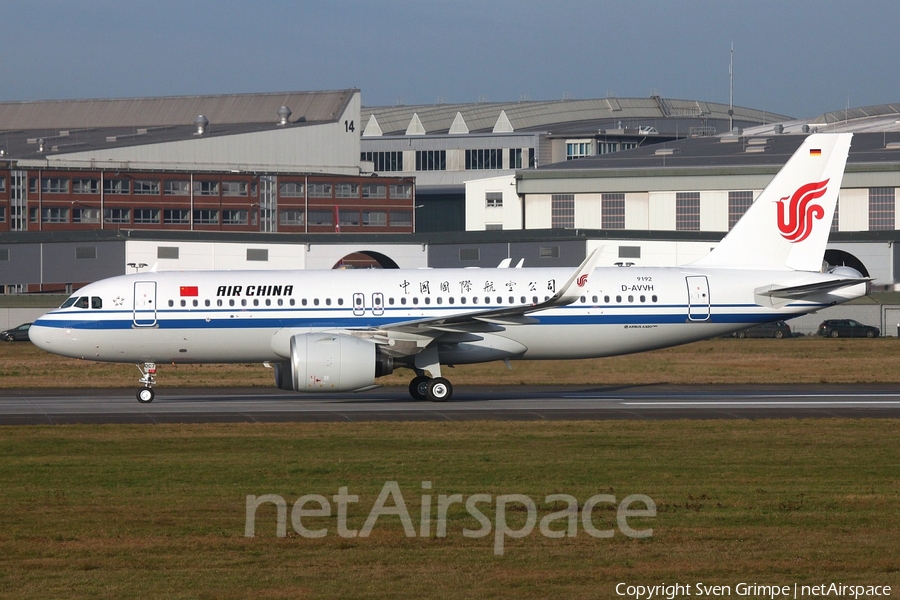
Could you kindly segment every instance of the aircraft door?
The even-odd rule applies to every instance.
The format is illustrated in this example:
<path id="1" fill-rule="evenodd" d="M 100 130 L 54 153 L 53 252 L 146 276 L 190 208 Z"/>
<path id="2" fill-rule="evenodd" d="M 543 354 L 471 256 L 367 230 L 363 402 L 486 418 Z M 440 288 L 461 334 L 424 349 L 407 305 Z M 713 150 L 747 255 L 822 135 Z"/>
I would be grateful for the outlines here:
<path id="1" fill-rule="evenodd" d="M 384 311 L 384 301 L 382 293 L 373 293 L 372 298 L 372 311 L 374 315 L 379 316 L 383 315 Z"/>
<path id="2" fill-rule="evenodd" d="M 138 327 L 151 327 L 157 325 L 156 296 L 157 283 L 152 281 L 139 281 L 134 284 L 133 326 Z"/>
<path id="3" fill-rule="evenodd" d="M 710 317 L 710 296 L 708 280 L 706 276 L 687 276 L 686 280 L 688 291 L 688 320 L 694 322 L 708 321 Z"/>

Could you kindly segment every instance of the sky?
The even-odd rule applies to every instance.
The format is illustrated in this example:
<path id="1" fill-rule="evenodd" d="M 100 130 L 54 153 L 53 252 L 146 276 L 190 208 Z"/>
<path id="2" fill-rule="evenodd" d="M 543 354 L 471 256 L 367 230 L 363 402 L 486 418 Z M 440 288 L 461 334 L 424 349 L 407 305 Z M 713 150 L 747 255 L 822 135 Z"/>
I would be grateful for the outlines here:
<path id="1" fill-rule="evenodd" d="M 895 0 L 321 0 L 151 0 L 0 0 L 0 101 L 173 96 L 360 88 L 364 106 L 491 102 L 649 96 L 728 103 L 731 50 L 733 44 L 734 105 L 805 119 L 830 111 L 900 101 L 900 3 Z"/>

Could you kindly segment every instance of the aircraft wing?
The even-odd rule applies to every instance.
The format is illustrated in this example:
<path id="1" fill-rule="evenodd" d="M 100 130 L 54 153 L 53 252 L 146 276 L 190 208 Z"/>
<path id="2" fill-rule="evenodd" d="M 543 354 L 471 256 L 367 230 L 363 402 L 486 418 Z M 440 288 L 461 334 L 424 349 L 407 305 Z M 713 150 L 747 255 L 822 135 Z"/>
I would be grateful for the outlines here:
<path id="1" fill-rule="evenodd" d="M 526 315 L 551 308 L 570 304 L 580 297 L 588 276 L 594 269 L 600 255 L 599 249 L 595 249 L 573 273 L 566 282 L 552 297 L 543 302 L 476 311 L 469 311 L 438 317 L 388 324 L 379 327 L 378 331 L 389 335 L 391 339 L 403 338 L 405 333 L 415 337 L 435 338 L 447 333 L 468 333 L 496 331 L 508 326 L 532 324 L 538 321 Z"/>

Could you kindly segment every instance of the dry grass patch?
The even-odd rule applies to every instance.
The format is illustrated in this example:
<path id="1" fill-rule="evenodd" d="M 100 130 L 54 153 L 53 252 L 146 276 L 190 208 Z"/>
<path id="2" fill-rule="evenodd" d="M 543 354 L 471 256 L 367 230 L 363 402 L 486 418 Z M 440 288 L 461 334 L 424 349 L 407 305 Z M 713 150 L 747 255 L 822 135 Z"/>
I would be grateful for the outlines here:
<path id="1" fill-rule="evenodd" d="M 446 368 L 445 373 L 456 385 L 576 384 L 581 385 L 655 384 L 798 383 L 900 383 L 900 341 L 896 338 L 837 340 L 809 337 L 783 340 L 755 340 L 715 339 L 673 348 L 632 355 L 589 360 L 513 362 L 512 372 L 499 362 Z M 139 374 L 135 366 L 69 359 L 48 354 L 29 344 L 19 343 L 0 343 L 0 388 L 59 387 L 134 387 Z M 273 386 L 273 372 L 259 364 L 219 365 L 161 365 L 159 369 L 160 385 L 164 387 L 248 386 Z M 398 369 L 393 376 L 378 379 L 384 385 L 407 385 L 411 376 L 410 370 Z"/>

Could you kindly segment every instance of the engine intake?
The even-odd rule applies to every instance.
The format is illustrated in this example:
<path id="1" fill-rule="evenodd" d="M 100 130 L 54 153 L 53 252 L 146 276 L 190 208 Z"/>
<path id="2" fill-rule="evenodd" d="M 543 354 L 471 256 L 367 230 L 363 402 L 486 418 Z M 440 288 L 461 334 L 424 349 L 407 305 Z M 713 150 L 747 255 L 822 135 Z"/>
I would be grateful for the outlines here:
<path id="1" fill-rule="evenodd" d="M 381 352 L 380 348 L 373 342 L 344 334 L 324 333 L 310 333 L 291 336 L 290 345 L 290 362 L 275 363 L 275 382 L 279 389 L 307 392 L 342 392 L 362 390 L 373 386 L 375 378 L 393 373 L 393 358 Z"/>

